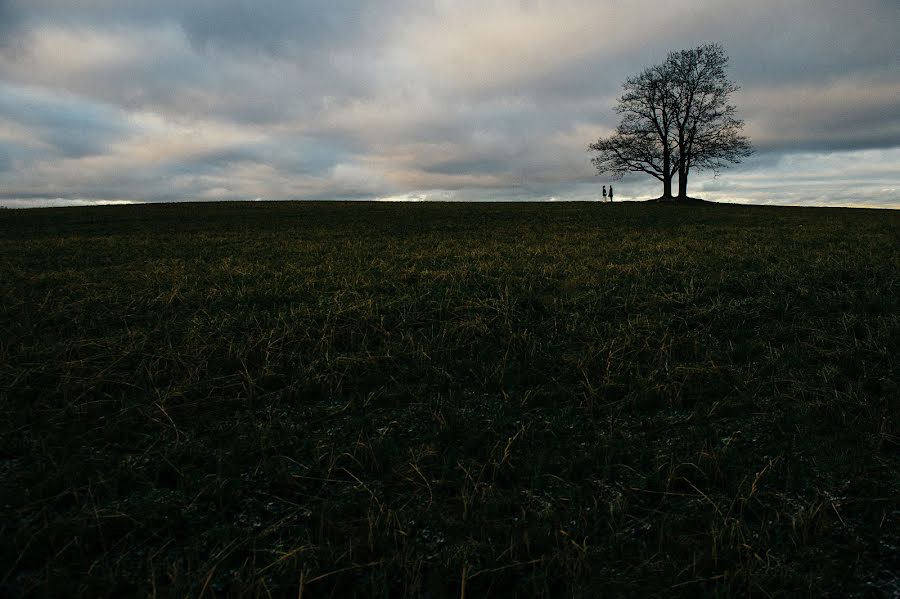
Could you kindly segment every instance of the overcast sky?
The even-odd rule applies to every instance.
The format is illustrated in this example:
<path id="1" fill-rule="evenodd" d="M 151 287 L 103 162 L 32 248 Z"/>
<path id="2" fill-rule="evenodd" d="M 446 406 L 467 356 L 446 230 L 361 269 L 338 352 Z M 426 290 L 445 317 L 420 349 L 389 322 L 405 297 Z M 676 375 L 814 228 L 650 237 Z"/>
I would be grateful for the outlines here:
<path id="1" fill-rule="evenodd" d="M 586 146 L 616 126 L 615 103 L 624 78 L 664 58 L 668 51 L 719 41 L 731 57 L 729 74 L 742 88 L 733 98 L 757 152 L 753 158 L 715 178 L 698 173 L 691 178 L 691 196 L 736 202 L 900 207 L 900 1 L 889 0 L 431 0 L 0 0 L 0 204 L 15 206 L 129 201 L 330 199 L 595 200 L 607 179 L 594 174 Z M 617 199 L 643 199 L 661 194 L 655 179 L 636 175 L 615 183 Z"/>

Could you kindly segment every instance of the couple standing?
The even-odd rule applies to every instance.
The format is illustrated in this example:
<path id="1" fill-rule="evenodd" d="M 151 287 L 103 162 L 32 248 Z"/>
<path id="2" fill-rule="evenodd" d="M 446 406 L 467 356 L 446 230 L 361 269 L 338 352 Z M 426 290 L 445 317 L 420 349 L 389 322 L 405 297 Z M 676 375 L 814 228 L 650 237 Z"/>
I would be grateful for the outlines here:
<path id="1" fill-rule="evenodd" d="M 613 186 L 611 185 L 609 186 L 608 197 L 609 201 L 612 202 L 613 200 Z M 604 201 L 606 201 L 607 195 L 607 190 L 605 184 L 603 187 L 603 195 Z"/>

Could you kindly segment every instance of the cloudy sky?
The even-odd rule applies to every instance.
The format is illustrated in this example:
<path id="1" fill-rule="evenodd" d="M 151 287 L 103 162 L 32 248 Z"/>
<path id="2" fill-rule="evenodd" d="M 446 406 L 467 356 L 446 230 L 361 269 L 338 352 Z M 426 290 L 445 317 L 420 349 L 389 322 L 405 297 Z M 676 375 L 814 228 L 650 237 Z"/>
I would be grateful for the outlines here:
<path id="1" fill-rule="evenodd" d="M 698 174 L 691 178 L 691 195 L 735 202 L 900 207 L 900 2 L 885 0 L 431 0 L 0 0 L 0 204 L 15 206 L 135 201 L 328 199 L 593 200 L 605 179 L 594 174 L 586 146 L 616 126 L 614 107 L 623 79 L 675 50 L 710 42 L 721 42 L 731 58 L 730 75 L 742 88 L 733 98 L 757 152 L 753 158 L 715 178 Z M 660 195 L 655 179 L 633 176 L 615 184 L 618 199 L 640 199 Z"/>

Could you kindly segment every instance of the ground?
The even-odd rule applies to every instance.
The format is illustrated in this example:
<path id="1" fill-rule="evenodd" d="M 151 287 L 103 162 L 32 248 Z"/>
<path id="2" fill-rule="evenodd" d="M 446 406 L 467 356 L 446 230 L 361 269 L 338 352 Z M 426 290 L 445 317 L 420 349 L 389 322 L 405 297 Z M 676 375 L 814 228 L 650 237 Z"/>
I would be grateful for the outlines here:
<path id="1" fill-rule="evenodd" d="M 451 204 L 261 203 L 160 205 L 1 212 L 0 238 L 0 594 L 8 596 L 418 596 L 779 595 L 896 597 L 900 592 L 900 371 L 900 213 L 890 211 L 656 204 Z"/>

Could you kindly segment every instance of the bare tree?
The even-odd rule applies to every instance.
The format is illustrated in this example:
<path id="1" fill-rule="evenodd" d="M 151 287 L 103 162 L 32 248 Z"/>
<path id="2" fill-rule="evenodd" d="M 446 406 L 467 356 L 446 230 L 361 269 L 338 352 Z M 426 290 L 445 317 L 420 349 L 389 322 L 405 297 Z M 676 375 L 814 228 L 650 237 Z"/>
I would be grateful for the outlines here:
<path id="1" fill-rule="evenodd" d="M 591 161 L 600 173 L 608 172 L 618 179 L 628 172 L 644 172 L 663 182 L 663 198 L 671 199 L 672 195 L 672 179 L 678 167 L 675 152 L 674 136 L 677 110 L 677 103 L 673 93 L 671 75 L 662 64 L 646 69 L 638 75 L 627 79 L 624 85 L 624 94 L 619 98 L 616 112 L 621 115 L 621 121 L 613 135 L 590 144 L 589 151 L 599 152 Z"/>
<path id="2" fill-rule="evenodd" d="M 714 170 L 717 174 L 720 169 L 736 163 L 753 153 L 748 138 L 741 134 L 743 123 L 736 115 L 736 108 L 728 103 L 730 95 L 740 88 L 729 80 L 725 71 L 729 58 L 720 44 L 707 44 L 691 49 L 670 53 L 662 68 L 669 74 L 674 103 L 679 182 L 678 197 L 682 199 L 687 198 L 688 177 L 692 168 Z"/>
<path id="3" fill-rule="evenodd" d="M 591 160 L 599 173 L 611 173 L 616 179 L 629 172 L 641 172 L 651 175 L 663 183 L 663 193 L 660 199 L 672 200 L 672 180 L 676 172 L 679 176 L 678 197 L 687 199 L 687 184 L 691 169 L 711 169 L 715 171 L 740 161 L 752 152 L 748 139 L 740 133 L 744 123 L 736 117 L 736 108 L 728 103 L 729 96 L 738 89 L 725 75 L 728 58 L 719 44 L 708 44 L 693 49 L 670 53 L 665 62 L 646 69 L 636 76 L 627 79 L 615 110 L 622 118 L 614 134 L 589 145 L 589 150 L 599 154 Z"/>

